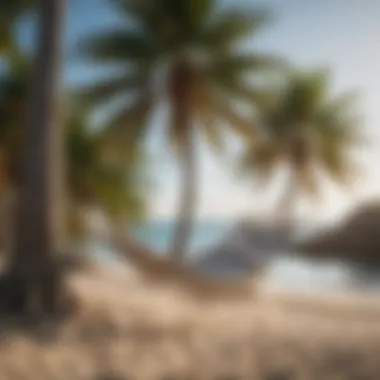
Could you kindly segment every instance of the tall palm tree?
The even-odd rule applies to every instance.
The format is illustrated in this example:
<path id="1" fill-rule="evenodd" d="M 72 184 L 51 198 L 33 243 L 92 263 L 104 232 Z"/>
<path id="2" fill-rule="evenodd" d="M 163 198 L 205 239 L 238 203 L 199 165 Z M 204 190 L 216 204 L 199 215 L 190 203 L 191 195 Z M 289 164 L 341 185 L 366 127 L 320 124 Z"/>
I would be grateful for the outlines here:
<path id="1" fill-rule="evenodd" d="M 75 98 L 70 101 L 76 107 L 68 106 L 68 116 L 65 121 L 65 152 L 67 156 L 68 174 L 68 218 L 69 238 L 75 241 L 80 238 L 87 237 L 88 229 L 83 216 L 89 209 L 102 209 L 110 224 L 124 224 L 129 221 L 134 222 L 145 216 L 144 199 L 146 191 L 142 187 L 146 180 L 141 176 L 143 161 L 142 152 L 136 158 L 136 162 L 128 162 L 122 157 L 113 155 L 112 162 L 106 155 L 107 142 L 104 133 L 93 129 L 89 117 Z M 0 147 L 1 151 L 0 186 L 0 195 L 6 210 L 11 210 L 10 202 L 14 197 L 20 184 L 20 155 L 25 135 L 25 116 L 27 109 L 27 97 L 31 82 L 30 74 L 31 68 L 30 61 L 20 54 L 17 59 L 11 58 L 9 70 L 0 74 Z M 3 221 L 9 231 L 9 212 L 5 212 Z"/>
<path id="2" fill-rule="evenodd" d="M 262 185 L 267 185 L 276 173 L 285 166 L 288 170 L 288 181 L 279 207 L 280 215 L 289 221 L 295 206 L 295 200 L 301 195 L 314 198 L 321 195 L 321 183 L 319 175 L 323 175 L 338 184 L 343 185 L 352 184 L 353 177 L 357 172 L 357 164 L 354 159 L 352 150 L 364 141 L 360 128 L 359 120 L 355 105 L 356 94 L 351 92 L 336 96 L 332 96 L 330 76 L 328 70 L 318 70 L 311 72 L 292 72 L 286 79 L 284 87 L 278 89 L 276 93 L 268 97 L 267 102 L 262 104 L 261 115 L 261 121 L 264 133 L 260 139 L 256 137 L 243 154 L 242 161 L 242 167 L 246 173 L 252 175 Z"/>
<path id="3" fill-rule="evenodd" d="M 60 248 L 61 222 L 60 208 L 62 201 L 59 196 L 62 188 L 62 163 L 63 131 L 58 121 L 57 108 L 58 101 L 62 36 L 61 35 L 65 0 L 39 0 L 39 29 L 34 78 L 30 101 L 30 113 L 27 123 L 25 145 L 25 155 L 23 159 L 23 169 L 14 246 L 11 257 L 6 302 L 11 311 L 40 313 L 57 311 L 61 305 L 61 277 L 56 269 L 54 258 Z"/>
<path id="4" fill-rule="evenodd" d="M 238 48 L 238 43 L 248 36 L 254 35 L 267 21 L 266 13 L 247 9 L 219 9 L 217 0 L 163 0 L 139 2 L 128 0 L 115 1 L 119 14 L 125 18 L 125 25 L 102 31 L 80 45 L 80 53 L 91 62 L 114 65 L 120 68 L 118 72 L 82 90 L 84 97 L 95 107 L 110 105 L 114 102 L 120 105 L 109 120 L 107 130 L 127 149 L 143 142 L 151 125 L 150 118 L 158 104 L 165 104 L 170 111 L 167 129 L 163 132 L 170 140 L 177 154 L 182 172 L 182 187 L 178 216 L 171 253 L 173 259 L 182 261 L 186 252 L 193 221 L 196 196 L 197 166 L 196 135 L 200 133 L 216 148 L 221 145 L 223 126 L 243 136 L 252 136 L 253 126 L 236 110 L 241 103 L 254 101 L 259 94 L 247 74 L 258 73 L 278 61 L 269 55 L 252 53 Z"/>

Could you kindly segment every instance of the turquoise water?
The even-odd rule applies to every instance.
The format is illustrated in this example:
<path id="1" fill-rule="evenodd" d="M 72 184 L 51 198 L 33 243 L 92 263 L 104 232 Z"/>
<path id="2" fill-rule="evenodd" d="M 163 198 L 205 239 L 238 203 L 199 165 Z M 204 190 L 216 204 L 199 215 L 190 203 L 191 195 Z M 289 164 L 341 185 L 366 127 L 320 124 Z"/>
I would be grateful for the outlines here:
<path id="1" fill-rule="evenodd" d="M 299 290 L 314 291 L 346 291 L 350 288 L 355 290 L 360 289 L 380 291 L 380 281 L 376 280 L 370 282 L 362 279 L 358 282 L 358 277 L 352 273 L 351 269 L 339 263 L 330 262 L 318 263 L 306 261 L 288 252 L 279 252 L 272 260 L 266 272 L 265 280 L 270 283 L 281 287 Z M 190 247 L 190 256 L 194 258 L 206 249 L 215 245 L 223 239 L 235 223 L 232 221 L 223 221 L 207 220 L 195 225 L 192 233 Z M 173 224 L 169 221 L 160 221 L 158 222 L 153 222 L 143 227 L 135 228 L 135 234 L 136 238 L 151 247 L 160 254 L 164 254 L 170 247 L 173 231 Z M 97 255 L 101 257 L 113 260 L 114 258 L 102 248 L 97 247 Z"/>
<path id="2" fill-rule="evenodd" d="M 290 253 L 281 252 L 276 259 L 273 259 L 267 270 L 266 280 L 273 284 L 294 289 L 309 290 L 343 290 L 347 288 L 346 280 L 347 276 L 347 271 L 337 264 L 333 263 L 318 264 L 312 263 L 293 257 Z M 193 258 L 201 253 L 206 249 L 215 245 L 222 240 L 233 226 L 234 221 L 212 220 L 207 220 L 195 225 L 192 234 L 190 246 L 190 254 Z M 168 250 L 172 241 L 173 225 L 170 221 L 160 221 L 151 223 L 147 226 L 135 229 L 136 237 L 162 254 Z"/>
<path id="3" fill-rule="evenodd" d="M 195 224 L 194 226 L 190 240 L 190 253 L 193 257 L 203 250 L 219 242 L 223 237 L 232 227 L 234 223 L 227 221 L 221 221 L 208 220 Z M 137 238 L 161 253 L 167 252 L 170 248 L 173 236 L 173 223 L 169 221 L 159 221 L 150 223 L 146 226 L 140 227 L 135 229 L 135 233 Z"/>

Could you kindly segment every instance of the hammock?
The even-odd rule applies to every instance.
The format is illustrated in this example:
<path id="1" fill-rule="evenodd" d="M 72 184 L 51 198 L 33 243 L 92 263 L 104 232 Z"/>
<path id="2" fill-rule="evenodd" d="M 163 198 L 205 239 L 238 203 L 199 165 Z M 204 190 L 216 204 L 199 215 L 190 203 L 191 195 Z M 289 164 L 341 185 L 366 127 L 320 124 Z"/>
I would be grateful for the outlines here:
<path id="1" fill-rule="evenodd" d="M 251 279 L 228 280 L 212 277 L 198 273 L 189 265 L 181 265 L 172 261 L 158 257 L 151 251 L 124 233 L 118 233 L 114 231 L 107 238 L 107 243 L 116 250 L 118 256 L 132 265 L 139 271 L 143 278 L 155 283 L 165 283 L 177 287 L 183 291 L 198 298 L 220 298 L 231 297 L 236 298 L 240 296 L 246 297 L 252 294 L 253 286 Z"/>

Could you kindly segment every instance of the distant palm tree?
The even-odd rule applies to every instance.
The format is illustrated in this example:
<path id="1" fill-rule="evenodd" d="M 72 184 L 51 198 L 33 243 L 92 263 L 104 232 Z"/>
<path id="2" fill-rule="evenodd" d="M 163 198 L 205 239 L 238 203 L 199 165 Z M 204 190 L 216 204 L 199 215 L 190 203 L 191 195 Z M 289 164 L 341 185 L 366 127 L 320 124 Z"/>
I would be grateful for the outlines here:
<path id="1" fill-rule="evenodd" d="M 352 149 L 364 141 L 355 107 L 356 94 L 351 92 L 334 97 L 331 93 L 331 84 L 329 72 L 325 70 L 310 72 L 292 72 L 286 81 L 284 88 L 280 88 L 273 96 L 267 98 L 266 105 L 262 104 L 261 113 L 261 120 L 264 134 L 261 139 L 255 138 L 243 154 L 242 165 L 245 172 L 253 176 L 261 185 L 267 185 L 276 173 L 284 166 L 288 169 L 288 181 L 279 208 L 281 216 L 290 219 L 295 206 L 294 201 L 301 195 L 314 198 L 320 196 L 322 188 L 319 174 L 328 177 L 336 183 L 342 185 L 352 184 L 354 176 L 357 172 L 357 165 L 352 154 Z"/>
<path id="2" fill-rule="evenodd" d="M 62 280 L 55 264 L 55 256 L 61 247 L 62 223 L 61 211 L 62 173 L 63 130 L 59 124 L 57 108 L 59 97 L 59 87 L 62 35 L 62 26 L 65 0 L 40 0 L 38 9 L 39 23 L 35 69 L 30 101 L 30 114 L 27 121 L 26 136 L 24 148 L 25 154 L 22 161 L 22 184 L 20 188 L 16 229 L 13 249 L 10 262 L 8 286 L 5 299 L 10 311 L 41 313 L 58 311 L 62 304 Z"/>
<path id="3" fill-rule="evenodd" d="M 117 74 L 100 81 L 83 90 L 83 94 L 94 107 L 109 105 L 114 101 L 120 105 L 109 122 L 108 130 L 126 149 L 145 140 L 150 118 L 159 103 L 169 106 L 170 114 L 166 134 L 178 154 L 182 172 L 182 189 L 178 216 L 171 253 L 173 259 L 182 261 L 186 252 L 193 221 L 196 196 L 197 168 L 196 134 L 201 133 L 213 147 L 221 147 L 223 126 L 244 136 L 251 136 L 254 128 L 237 110 L 240 102 L 254 101 L 259 93 L 247 75 L 267 69 L 278 61 L 271 56 L 244 51 L 236 45 L 246 37 L 252 37 L 267 21 L 266 13 L 244 9 L 219 9 L 217 0 L 178 0 L 136 1 L 121 0 L 115 2 L 119 13 L 125 20 L 125 25 L 102 31 L 80 45 L 80 53 L 93 63 L 112 64 L 120 68 Z"/>

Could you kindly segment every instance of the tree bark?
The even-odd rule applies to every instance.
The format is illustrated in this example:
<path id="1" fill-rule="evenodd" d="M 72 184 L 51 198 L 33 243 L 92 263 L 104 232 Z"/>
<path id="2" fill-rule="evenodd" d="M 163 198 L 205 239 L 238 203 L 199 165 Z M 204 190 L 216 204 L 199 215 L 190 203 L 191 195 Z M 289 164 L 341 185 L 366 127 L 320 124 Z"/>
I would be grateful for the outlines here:
<path id="1" fill-rule="evenodd" d="M 62 28 L 64 9 L 64 0 L 39 0 L 39 30 L 33 83 L 30 96 L 30 112 L 26 127 L 26 135 L 23 168 L 17 213 L 14 244 L 10 260 L 8 280 L 9 286 L 5 302 L 12 311 L 23 313 L 41 313 L 57 311 L 60 300 L 61 278 L 55 259 L 62 242 L 62 202 L 61 193 L 62 189 L 63 141 L 63 123 L 59 123 L 58 116 L 61 53 L 62 47 Z"/>
<path id="2" fill-rule="evenodd" d="M 188 137 L 183 147 L 181 159 L 181 175 L 182 173 L 181 184 L 182 188 L 180 193 L 179 210 L 177 222 L 174 229 L 173 240 L 173 244 L 171 252 L 172 259 L 177 262 L 182 263 L 185 259 L 189 246 L 195 215 L 196 191 L 197 182 L 194 142 L 190 131 L 188 131 Z"/>
<path id="3" fill-rule="evenodd" d="M 183 262 L 187 251 L 191 234 L 195 210 L 196 186 L 196 173 L 194 132 L 191 127 L 191 112 L 190 105 L 191 101 L 192 79 L 192 71 L 185 58 L 182 57 L 175 63 L 169 84 L 169 90 L 171 98 L 173 123 L 172 127 L 176 138 L 176 142 L 180 148 L 181 182 L 182 189 L 180 194 L 178 218 L 174 228 L 173 243 L 172 248 L 170 253 L 173 260 L 179 262 Z"/>
<path id="4" fill-rule="evenodd" d="M 289 177 L 287 180 L 287 184 L 281 200 L 280 201 L 278 210 L 279 218 L 280 222 L 285 224 L 288 236 L 289 238 L 293 231 L 295 214 L 295 202 L 297 197 L 298 187 L 295 173 L 293 168 L 289 168 Z"/>

